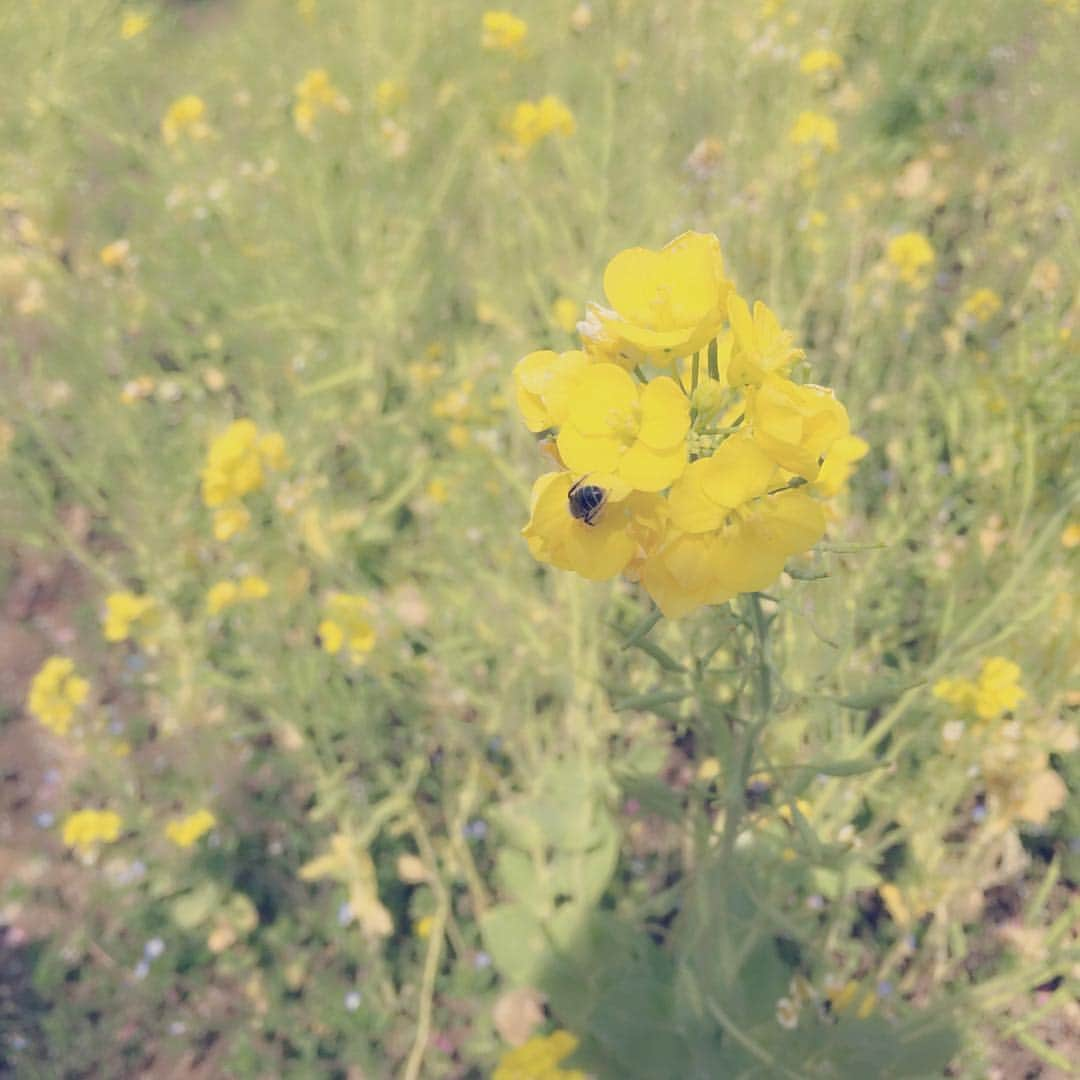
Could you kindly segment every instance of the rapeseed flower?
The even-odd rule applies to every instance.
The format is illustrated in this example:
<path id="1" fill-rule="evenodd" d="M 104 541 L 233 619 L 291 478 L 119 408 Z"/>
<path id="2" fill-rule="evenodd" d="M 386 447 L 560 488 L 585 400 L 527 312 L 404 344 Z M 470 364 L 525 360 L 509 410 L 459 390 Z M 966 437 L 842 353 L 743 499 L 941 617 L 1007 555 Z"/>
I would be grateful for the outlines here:
<path id="1" fill-rule="evenodd" d="M 265 579 L 255 575 L 247 575 L 237 581 L 225 580 L 217 582 L 206 593 L 206 607 L 208 615 L 215 616 L 233 605 L 246 601 L 265 598 L 269 593 L 269 586 Z"/>
<path id="2" fill-rule="evenodd" d="M 182 848 L 190 848 L 207 833 L 216 826 L 217 820 L 214 814 L 205 807 L 185 817 L 171 820 L 166 825 L 165 832 L 168 839 Z"/>
<path id="3" fill-rule="evenodd" d="M 30 685 L 27 702 L 27 709 L 35 718 L 57 735 L 66 735 L 78 709 L 88 697 L 90 685 L 86 679 L 76 674 L 73 661 L 67 657 L 54 656 L 47 659 L 35 675 Z"/>
<path id="4" fill-rule="evenodd" d="M 113 269 L 123 266 L 128 260 L 130 253 L 130 241 L 125 238 L 121 238 L 104 245 L 99 252 L 99 259 L 102 265 L 109 269 Z"/>
<path id="5" fill-rule="evenodd" d="M 564 102 L 554 95 L 546 95 L 537 102 L 524 101 L 517 104 L 508 123 L 509 131 L 518 154 L 525 154 L 544 138 L 554 135 L 568 137 L 576 132 L 576 122 L 573 114 Z"/>
<path id="6" fill-rule="evenodd" d="M 869 452 L 869 444 L 860 437 L 848 434 L 839 438 L 832 444 L 812 486 L 812 490 L 826 498 L 836 497 L 843 492 L 858 463 Z"/>
<path id="7" fill-rule="evenodd" d="M 373 649 L 376 641 L 376 634 L 371 619 L 373 609 L 371 603 L 364 597 L 356 594 L 332 593 L 327 600 L 325 618 L 319 623 L 318 632 L 322 648 L 333 656 L 346 650 L 350 662 L 360 664 Z"/>
<path id="8" fill-rule="evenodd" d="M 633 367 L 647 358 L 654 363 L 666 364 L 704 348 L 718 334 L 727 317 L 727 300 L 733 286 L 726 278 L 718 237 L 691 231 L 678 236 L 659 251 L 638 247 L 617 254 L 606 267 L 602 284 L 610 307 L 588 304 L 586 321 L 580 328 L 587 351 L 594 350 L 599 359 L 619 359 Z"/>
<path id="9" fill-rule="evenodd" d="M 927 284 L 929 272 L 933 266 L 936 258 L 934 250 L 926 237 L 917 232 L 910 231 L 891 238 L 886 249 L 886 259 L 901 281 L 915 288 L 923 288 Z"/>
<path id="10" fill-rule="evenodd" d="M 727 371 L 728 382 L 733 386 L 762 383 L 768 375 L 785 375 L 793 364 L 805 356 L 803 350 L 792 347 L 793 335 L 783 330 L 773 312 L 761 301 L 755 302 L 752 317 L 748 305 L 742 297 L 732 293 L 728 299 L 727 308 L 733 337 L 730 362 Z"/>
<path id="11" fill-rule="evenodd" d="M 482 17 L 482 32 L 481 43 L 483 48 L 495 51 L 502 51 L 520 54 L 528 31 L 528 24 L 523 20 L 506 11 L 486 11 Z"/>
<path id="12" fill-rule="evenodd" d="M 813 148 L 830 153 L 836 152 L 839 148 L 838 130 L 835 121 L 827 115 L 808 110 L 800 113 L 789 132 L 788 139 L 794 146 Z"/>
<path id="13" fill-rule="evenodd" d="M 541 350 L 527 355 L 513 368 L 517 405 L 530 431 L 538 432 L 561 425 L 566 420 L 573 386 L 576 380 L 589 366 L 589 359 L 583 352 L 573 350 L 558 354 L 550 350 Z"/>
<path id="14" fill-rule="evenodd" d="M 266 468 L 277 471 L 287 467 L 288 459 L 284 437 L 274 432 L 262 434 L 251 419 L 241 419 L 234 422 L 211 442 L 202 474 L 202 496 L 205 507 L 217 510 L 214 527 L 215 536 L 220 540 L 226 540 L 246 528 L 251 516 L 239 502 L 247 495 L 264 488 Z"/>
<path id="15" fill-rule="evenodd" d="M 408 100 L 408 86 L 404 81 L 387 78 L 382 80 L 376 85 L 373 97 L 376 108 L 380 113 L 390 113 L 402 105 Z"/>
<path id="16" fill-rule="evenodd" d="M 89 855 L 98 845 L 115 842 L 119 838 L 122 826 L 122 819 L 116 812 L 104 810 L 83 809 L 67 815 L 62 828 L 63 843 L 81 855 Z"/>
<path id="17" fill-rule="evenodd" d="M 967 297 L 961 306 L 960 314 L 978 323 L 985 323 L 1003 307 L 1001 297 L 992 289 L 984 287 L 978 289 Z"/>
<path id="18" fill-rule="evenodd" d="M 351 110 L 350 102 L 331 82 L 327 71 L 322 68 L 308 70 L 294 88 L 295 99 L 292 111 L 295 128 L 306 137 L 313 133 L 315 122 L 320 112 L 330 110 L 343 115 Z"/>
<path id="19" fill-rule="evenodd" d="M 128 591 L 120 591 L 109 594 L 106 598 L 106 610 L 103 622 L 103 634 L 106 640 L 113 643 L 121 642 L 137 635 L 133 631 L 137 624 L 144 630 L 152 630 L 157 621 L 158 612 L 156 602 L 152 597 L 139 595 Z"/>
<path id="20" fill-rule="evenodd" d="M 799 62 L 799 69 L 802 73 L 814 76 L 835 75 L 843 70 L 843 61 L 839 54 L 832 50 L 824 48 L 815 48 L 804 53 Z"/>
<path id="21" fill-rule="evenodd" d="M 211 134 L 211 129 L 205 120 L 206 106 L 204 100 L 197 96 L 188 94 L 181 97 L 171 104 L 161 122 L 161 133 L 166 145 L 175 145 L 182 137 L 194 140 L 203 140 Z"/>
<path id="22" fill-rule="evenodd" d="M 667 487 L 685 469 L 687 458 L 686 438 L 690 425 L 689 401 L 674 379 L 659 377 L 642 387 L 623 369 L 612 363 L 590 364 L 573 383 L 564 423 L 557 437 L 558 452 L 567 469 L 580 474 L 596 472 L 612 475 L 630 488 L 654 493 Z"/>
<path id="23" fill-rule="evenodd" d="M 964 678 L 941 678 L 934 686 L 932 692 L 935 697 L 957 707 L 959 711 L 972 714 L 984 721 L 991 721 L 1013 710 L 1027 695 L 1019 684 L 1021 670 L 1016 663 L 1002 657 L 990 657 L 982 662 L 978 678 L 974 681 Z"/>
<path id="24" fill-rule="evenodd" d="M 576 1049 L 579 1040 L 566 1030 L 558 1030 L 547 1036 L 535 1035 L 523 1044 L 503 1054 L 492 1076 L 492 1080 L 587 1080 L 586 1074 L 578 1070 L 560 1069 L 560 1063 Z"/>

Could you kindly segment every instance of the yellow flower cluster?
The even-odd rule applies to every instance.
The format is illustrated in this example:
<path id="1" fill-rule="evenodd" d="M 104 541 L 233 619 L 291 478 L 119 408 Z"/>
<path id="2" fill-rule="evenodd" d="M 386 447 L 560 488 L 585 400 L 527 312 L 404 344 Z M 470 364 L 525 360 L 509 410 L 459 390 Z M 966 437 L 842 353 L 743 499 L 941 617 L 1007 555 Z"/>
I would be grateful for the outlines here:
<path id="1" fill-rule="evenodd" d="M 137 623 L 141 630 L 152 630 L 157 623 L 159 614 L 156 603 L 152 597 L 138 595 L 128 591 L 110 593 L 106 599 L 106 610 L 103 622 L 103 633 L 106 640 L 114 643 L 124 641 L 136 635 L 134 631 Z"/>
<path id="2" fill-rule="evenodd" d="M 161 122 L 161 132 L 164 142 L 168 145 L 174 145 L 182 138 L 197 140 L 206 139 L 211 133 L 211 129 L 205 119 L 206 107 L 205 102 L 197 95 L 184 95 L 171 104 Z"/>
<path id="3" fill-rule="evenodd" d="M 333 593 L 328 597 L 325 617 L 318 625 L 318 633 L 323 649 L 334 656 L 346 649 L 350 661 L 355 664 L 361 663 L 374 647 L 376 639 L 374 627 L 371 621 L 372 606 L 366 598 L 357 594 Z"/>
<path id="4" fill-rule="evenodd" d="M 261 490 L 265 483 L 265 469 L 280 470 L 286 467 L 288 462 L 284 440 L 278 432 L 261 434 L 252 420 L 242 419 L 234 422 L 211 442 L 202 475 L 202 494 L 204 505 L 215 510 L 214 536 L 224 542 L 244 530 L 250 522 L 250 514 L 241 501 L 248 494 Z"/>
<path id="5" fill-rule="evenodd" d="M 527 22 L 506 11 L 488 11 L 482 15 L 482 47 L 489 50 L 520 53 L 528 30 Z"/>
<path id="6" fill-rule="evenodd" d="M 151 16 L 142 10 L 128 9 L 122 13 L 120 28 L 120 35 L 123 40 L 130 40 L 140 35 L 147 30 L 151 23 Z"/>
<path id="7" fill-rule="evenodd" d="M 69 730 L 77 709 L 85 700 L 89 692 L 89 681 L 76 674 L 73 661 L 65 657 L 54 656 L 46 660 L 31 682 L 27 702 L 28 711 L 45 726 L 58 735 L 66 735 Z"/>
<path id="8" fill-rule="evenodd" d="M 217 825 L 217 819 L 210 810 L 203 808 L 185 817 L 171 820 L 167 823 L 165 831 L 167 838 L 182 848 L 190 848 L 207 833 Z"/>
<path id="9" fill-rule="evenodd" d="M 839 139 L 837 126 L 834 120 L 827 115 L 811 111 L 802 111 L 789 132 L 789 139 L 795 146 L 813 148 L 832 153 L 839 149 Z"/>
<path id="10" fill-rule="evenodd" d="M 122 818 L 114 811 L 85 809 L 71 813 L 65 819 L 62 830 L 63 843 L 81 854 L 89 854 L 98 844 L 115 842 L 119 838 L 122 825 Z"/>
<path id="11" fill-rule="evenodd" d="M 924 288 L 928 282 L 929 276 L 936 258 L 934 250 L 926 237 L 916 232 L 907 232 L 894 237 L 889 242 L 886 249 L 886 258 L 888 263 L 894 270 L 899 279 L 914 288 Z"/>
<path id="12" fill-rule="evenodd" d="M 823 535 L 827 519 L 821 499 L 838 494 L 867 445 L 850 434 L 847 413 L 828 388 L 792 382 L 788 370 L 804 356 L 764 303 L 748 306 L 727 281 L 717 237 L 688 231 L 659 251 L 633 248 L 612 258 L 603 277 L 608 306 L 590 304 L 579 328 L 583 349 L 564 352 L 538 351 L 523 357 L 514 370 L 518 406 L 530 430 L 554 435 L 550 448 L 563 470 L 539 477 L 533 489 L 531 518 L 523 531 L 535 559 L 597 581 L 623 573 L 640 580 L 667 617 L 674 617 L 774 583 L 788 557 L 810 549 Z M 674 370 L 648 378 L 644 365 Z"/>
<path id="13" fill-rule="evenodd" d="M 961 306 L 960 315 L 978 323 L 985 323 L 995 315 L 1002 307 L 1002 301 L 997 292 L 990 288 L 983 287 L 976 290 L 967 297 Z"/>
<path id="14" fill-rule="evenodd" d="M 320 112 L 330 110 L 342 114 L 348 113 L 351 109 L 350 101 L 334 87 L 325 68 L 310 69 L 296 85 L 292 115 L 296 128 L 301 134 L 309 136 L 313 133 L 315 122 Z"/>
<path id="15" fill-rule="evenodd" d="M 572 136 L 576 129 L 576 122 L 572 112 L 561 99 L 554 95 L 546 95 L 538 101 L 524 101 L 517 104 L 508 124 L 515 151 L 520 154 L 526 154 L 541 140 L 551 135 Z"/>
<path id="16" fill-rule="evenodd" d="M 935 697 L 954 706 L 961 712 L 971 714 L 984 721 L 991 721 L 1013 710 L 1027 696 L 1019 684 L 1021 670 L 1016 663 L 1001 657 L 992 657 L 983 661 L 977 680 L 942 678 L 934 686 L 932 692 Z"/>
<path id="17" fill-rule="evenodd" d="M 560 1063 L 575 1050 L 578 1044 L 577 1038 L 568 1031 L 558 1030 L 547 1036 L 534 1036 L 523 1044 L 505 1053 L 500 1060 L 492 1076 L 492 1080 L 586 1080 L 586 1074 L 578 1070 L 560 1069 Z"/>
<path id="18" fill-rule="evenodd" d="M 237 581 L 225 580 L 217 582 L 208 590 L 206 598 L 206 610 L 209 615 L 215 616 L 230 607 L 241 602 L 265 598 L 269 593 L 269 584 L 261 577 L 254 575 L 247 575 Z"/>
<path id="19" fill-rule="evenodd" d="M 800 72 L 812 76 L 835 75 L 843 70 L 843 61 L 839 54 L 832 50 L 824 48 L 815 48 L 806 52 L 801 58 L 799 64 Z"/>

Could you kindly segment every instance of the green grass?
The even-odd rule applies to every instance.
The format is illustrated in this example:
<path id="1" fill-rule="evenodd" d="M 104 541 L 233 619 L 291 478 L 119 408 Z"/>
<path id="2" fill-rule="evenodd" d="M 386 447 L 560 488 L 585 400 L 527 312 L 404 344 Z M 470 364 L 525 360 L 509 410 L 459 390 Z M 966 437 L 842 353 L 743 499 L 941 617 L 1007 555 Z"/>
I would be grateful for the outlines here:
<path id="1" fill-rule="evenodd" d="M 34 560 L 77 567 L 79 585 L 23 619 L 38 656 L 69 654 L 92 685 L 84 732 L 59 740 L 10 705 L 2 735 L 30 739 L 63 774 L 59 792 L 19 810 L 0 920 L 42 939 L 34 979 L 47 1012 L 0 1012 L 0 1060 L 30 1077 L 202 1069 L 206 1075 L 488 1076 L 507 1044 L 495 1002 L 516 984 L 541 988 L 596 1077 L 939 1075 L 951 1055 L 957 1076 L 1075 1060 L 1077 1034 L 1060 1019 L 1075 982 L 1077 783 L 1073 551 L 1063 537 L 1076 515 L 1077 227 L 1074 16 L 1067 4 L 885 5 L 853 0 L 769 4 L 594 2 L 588 28 L 571 28 L 572 3 L 515 2 L 530 31 L 522 58 L 480 50 L 481 4 L 317 2 L 309 18 L 285 0 L 146 4 L 150 28 L 123 41 L 120 4 L 89 0 L 0 11 L 9 90 L 0 101 L 0 289 L 5 587 L 12 595 Z M 550 311 L 556 297 L 600 301 L 603 266 L 622 247 L 662 244 L 687 228 L 718 233 L 739 292 L 765 300 L 807 350 L 812 380 L 835 388 L 869 448 L 824 542 L 769 593 L 656 627 L 625 647 L 650 605 L 630 584 L 594 585 L 535 564 L 518 534 L 544 460 L 513 409 L 512 365 L 531 349 L 574 347 Z M 974 677 L 990 655 L 1015 660 L 1027 695 L 1015 714 L 1027 748 L 1008 796 L 987 779 L 984 754 L 1014 734 L 942 745 L 949 709 L 930 692 L 939 677 Z M 230 543 L 217 542 L 198 485 L 209 442 L 239 416 L 285 436 L 291 464 L 248 501 L 254 525 Z M 362 668 L 320 651 L 316 635 L 329 591 L 362 594 L 374 603 L 377 645 Z M 83 866 L 30 813 L 106 806 L 123 815 L 125 835 Z M 550 93 L 572 107 L 578 131 L 508 159 L 504 121 L 516 102 Z M 155 597 L 161 625 L 142 641 L 107 645 L 100 630 L 105 595 L 123 588 Z M 896 282 L 883 253 L 890 237 L 912 230 L 929 237 L 937 260 L 925 290 Z M 352 109 L 322 112 L 309 139 L 292 122 L 295 83 L 321 66 Z M 808 108 L 836 119 L 840 145 L 808 171 L 787 132 Z M 182 94 L 204 98 L 211 136 L 166 146 L 158 125 Z M 263 575 L 271 595 L 209 620 L 205 590 L 243 572 Z M 218 817 L 213 836 L 184 851 L 165 840 L 164 822 L 205 805 Z M 393 921 L 385 936 L 338 918 L 351 886 Z M 795 971 L 816 990 L 793 1032 L 775 1018 Z M 299 877 L 342 834 L 356 857 L 338 877 Z M 845 69 L 820 86 L 798 59 L 819 44 L 837 50 Z M 985 286 L 1003 301 L 986 323 L 962 315 L 963 301 Z M 1070 794 L 1034 811 L 1017 785 L 1056 791 L 1050 769 Z M 408 87 L 405 101 L 383 116 L 374 94 L 385 78 Z M 705 175 L 686 161 L 706 136 L 723 148 Z M 826 1016 L 827 977 L 860 989 Z M 120 266 L 103 266 L 100 249 L 121 237 L 131 246 Z M 124 386 L 143 377 L 147 396 L 122 404 Z M 906 921 L 884 899 L 893 885 L 910 910 Z M 147 940 L 166 946 L 141 972 Z M 767 656 L 769 695 L 754 679 Z"/>

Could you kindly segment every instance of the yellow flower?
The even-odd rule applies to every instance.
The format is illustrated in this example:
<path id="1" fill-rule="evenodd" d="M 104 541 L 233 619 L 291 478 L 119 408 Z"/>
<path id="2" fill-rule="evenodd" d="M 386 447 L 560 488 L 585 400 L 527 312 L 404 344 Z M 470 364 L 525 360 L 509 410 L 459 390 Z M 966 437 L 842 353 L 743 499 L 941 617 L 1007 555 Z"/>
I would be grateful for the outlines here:
<path id="1" fill-rule="evenodd" d="M 380 113 L 387 113 L 392 111 L 404 104 L 408 98 L 408 87 L 404 82 L 392 79 L 383 79 L 376 86 L 373 97 L 376 108 Z"/>
<path id="2" fill-rule="evenodd" d="M 206 106 L 204 101 L 196 95 L 186 95 L 172 102 L 161 122 L 161 133 L 166 145 L 174 145 L 182 137 L 198 140 L 208 137 L 212 131 L 205 121 Z"/>
<path id="3" fill-rule="evenodd" d="M 733 336 L 732 355 L 727 374 L 731 386 L 761 383 L 770 374 L 785 375 L 793 363 L 805 357 L 803 350 L 792 347 L 793 335 L 782 329 L 774 313 L 761 301 L 755 301 L 752 318 L 747 302 L 733 292 L 728 299 L 727 306 Z"/>
<path id="4" fill-rule="evenodd" d="M 719 239 L 714 235 L 687 231 L 658 251 L 638 247 L 628 249 L 613 257 L 604 273 L 604 290 L 611 309 L 589 304 L 583 336 L 610 354 L 612 345 L 632 366 L 647 358 L 658 364 L 666 364 L 704 348 L 718 334 L 726 318 L 731 283 L 725 277 Z"/>
<path id="5" fill-rule="evenodd" d="M 123 40 L 130 40 L 140 35 L 150 26 L 151 20 L 149 15 L 145 12 L 132 9 L 126 9 L 121 16 L 120 35 Z"/>
<path id="6" fill-rule="evenodd" d="M 523 153 L 531 149 L 537 142 L 550 135 L 572 136 L 577 128 L 572 111 L 555 95 L 547 95 L 537 102 L 525 101 L 517 104 L 509 121 L 509 130 L 518 150 Z"/>
<path id="7" fill-rule="evenodd" d="M 907 232 L 894 237 L 889 242 L 886 249 L 886 258 L 901 280 L 912 286 L 921 287 L 926 284 L 927 276 L 935 261 L 935 253 L 927 238 L 918 232 Z"/>
<path id="8" fill-rule="evenodd" d="M 488 11 L 482 15 L 482 35 L 481 44 L 484 49 L 520 53 L 522 45 L 527 35 L 528 27 L 526 22 L 506 11 Z"/>
<path id="9" fill-rule="evenodd" d="M 1061 545 L 1067 549 L 1072 549 L 1080 545 L 1080 522 L 1071 522 L 1063 531 L 1060 538 Z"/>
<path id="10" fill-rule="evenodd" d="M 981 323 L 988 321 L 1002 306 L 1002 301 L 999 295 L 992 289 L 983 287 L 970 294 L 961 306 L 961 314 Z"/>
<path id="11" fill-rule="evenodd" d="M 777 464 L 792 474 L 813 482 L 818 476 L 821 459 L 825 457 L 836 440 L 849 434 L 849 423 L 846 411 L 831 390 L 812 385 L 799 385 L 771 374 L 761 385 L 750 389 L 747 395 L 747 414 L 756 444 Z"/>
<path id="12" fill-rule="evenodd" d="M 219 542 L 226 542 L 247 529 L 251 520 L 250 512 L 240 503 L 234 503 L 216 510 L 213 520 L 213 535 Z"/>
<path id="13" fill-rule="evenodd" d="M 90 688 L 87 680 L 76 674 L 73 661 L 65 657 L 53 656 L 45 661 L 32 680 L 27 698 L 27 709 L 38 721 L 58 735 L 65 735 L 69 730 L 77 708 L 86 700 Z"/>
<path id="14" fill-rule="evenodd" d="M 839 147 L 838 130 L 835 121 L 829 116 L 811 111 L 802 111 L 789 131 L 789 141 L 797 146 L 817 147 L 827 152 L 836 152 Z"/>
<path id="15" fill-rule="evenodd" d="M 992 657 L 983 660 L 977 680 L 941 678 L 934 686 L 932 692 L 935 697 L 955 706 L 961 711 L 971 713 L 985 721 L 993 720 L 1004 714 L 1012 711 L 1026 697 L 1026 693 L 1019 685 L 1020 669 L 1017 664 L 1003 657 Z"/>
<path id="16" fill-rule="evenodd" d="M 824 534 L 825 518 L 821 504 L 802 491 L 791 489 L 774 490 L 780 480 L 778 467 L 747 432 L 728 438 L 711 457 L 692 462 L 671 488 L 668 500 L 670 520 L 666 538 L 642 566 L 642 582 L 667 617 L 678 617 L 704 604 L 719 604 L 739 593 L 760 590 L 776 581 L 788 556 L 810 549 Z"/>
<path id="17" fill-rule="evenodd" d="M 122 266 L 127 260 L 130 253 L 130 242 L 125 238 L 120 238 L 102 247 L 99 252 L 99 259 L 103 266 L 112 269 Z"/>
<path id="18" fill-rule="evenodd" d="M 602 363 L 589 365 L 574 382 L 565 420 L 557 438 L 558 451 L 566 467 L 577 474 L 601 473 L 615 476 L 631 489 L 654 492 L 664 489 L 684 470 L 687 458 L 686 438 L 690 423 L 688 399 L 673 379 L 661 376 L 642 387 L 624 370 L 615 364 Z"/>
<path id="19" fill-rule="evenodd" d="M 547 1036 L 534 1036 L 523 1044 L 503 1054 L 492 1076 L 492 1080 L 588 1080 L 584 1072 L 559 1068 L 560 1063 L 574 1051 L 578 1044 L 577 1038 L 568 1031 L 558 1030 Z"/>
<path id="20" fill-rule="evenodd" d="M 578 478 L 566 471 L 541 475 L 533 486 L 530 520 L 522 531 L 533 557 L 561 569 L 574 571 L 591 580 L 605 580 L 614 577 L 651 546 L 662 531 L 663 499 L 657 495 L 630 491 L 613 477 L 597 474 L 588 476 L 584 481 L 606 491 L 606 502 L 590 524 L 573 516 L 570 510 L 569 491 Z"/>
<path id="21" fill-rule="evenodd" d="M 348 650 L 349 659 L 355 664 L 361 663 L 374 647 L 376 640 L 375 630 L 370 620 L 372 606 L 368 600 L 358 594 L 332 593 L 328 598 L 326 608 L 326 617 L 319 623 L 318 632 L 323 649 L 330 654 L 337 654 L 344 649 Z"/>
<path id="22" fill-rule="evenodd" d="M 202 474 L 202 491 L 204 504 L 212 509 L 262 488 L 264 481 L 263 464 L 258 449 L 258 428 L 250 419 L 241 419 L 234 422 L 212 441 L 208 451 L 207 462 Z"/>
<path id="23" fill-rule="evenodd" d="M 320 111 L 328 109 L 344 114 L 351 110 L 350 101 L 331 83 L 327 70 L 320 68 L 309 70 L 295 86 L 295 100 L 292 112 L 295 126 L 300 133 L 306 135 L 312 134 L 315 121 Z"/>
<path id="24" fill-rule="evenodd" d="M 415 924 L 414 931 L 417 937 L 422 940 L 426 939 L 430 936 L 434 923 L 434 918 L 430 915 L 425 915 L 418 920 Z"/>
<path id="25" fill-rule="evenodd" d="M 815 492 L 827 498 L 835 497 L 844 490 L 857 464 L 869 452 L 869 445 L 860 437 L 848 434 L 838 438 L 830 447 L 813 486 Z"/>
<path id="26" fill-rule="evenodd" d="M 260 599 L 269 595 L 269 585 L 263 578 L 253 575 L 249 575 L 242 578 L 237 582 L 225 580 L 217 582 L 208 590 L 206 598 L 206 608 L 209 615 L 213 616 L 242 601 Z"/>
<path id="27" fill-rule="evenodd" d="M 570 403 L 572 387 L 579 376 L 590 365 L 585 353 L 573 350 L 558 354 L 548 349 L 527 354 L 514 368 L 514 376 L 517 405 L 530 431 L 537 432 L 559 426 L 565 421 Z"/>
<path id="28" fill-rule="evenodd" d="M 115 812 L 87 809 L 71 813 L 65 819 L 62 830 L 63 843 L 81 854 L 89 854 L 98 844 L 115 842 L 119 838 L 123 820 Z"/>
<path id="29" fill-rule="evenodd" d="M 551 314 L 553 322 L 561 329 L 567 333 L 572 333 L 576 328 L 579 317 L 579 305 L 566 296 L 560 296 L 552 303 Z"/>
<path id="30" fill-rule="evenodd" d="M 106 598 L 106 611 L 103 623 L 103 633 L 106 640 L 113 643 L 123 641 L 133 636 L 132 628 L 134 624 L 141 623 L 144 629 L 152 629 L 156 621 L 156 604 L 153 598 L 139 595 L 126 591 L 110 593 Z"/>
<path id="31" fill-rule="evenodd" d="M 799 68 L 802 73 L 812 75 L 835 75 L 843 69 L 843 60 L 835 51 L 823 48 L 815 48 L 805 53 L 800 59 Z"/>
<path id="32" fill-rule="evenodd" d="M 167 838 L 182 848 L 190 848 L 207 833 L 217 825 L 217 819 L 210 810 L 203 808 L 183 818 L 170 820 L 167 824 L 165 830 Z"/>

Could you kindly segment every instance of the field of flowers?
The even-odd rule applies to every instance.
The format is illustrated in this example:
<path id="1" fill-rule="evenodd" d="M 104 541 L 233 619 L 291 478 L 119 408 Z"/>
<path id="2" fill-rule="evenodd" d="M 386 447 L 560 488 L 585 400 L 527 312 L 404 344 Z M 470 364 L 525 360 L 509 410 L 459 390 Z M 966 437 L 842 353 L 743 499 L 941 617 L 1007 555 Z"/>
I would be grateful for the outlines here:
<path id="1" fill-rule="evenodd" d="M 35 1077 L 285 1077 L 617 1080 L 1073 1076 L 1080 1056 L 1080 782 L 1075 589 L 1080 530 L 1076 403 L 1080 389 L 1080 149 L 1077 0 L 749 0 L 516 0 L 507 11 L 464 0 L 30 0 L 0 6 L 6 90 L 0 98 L 0 1075 Z"/>

